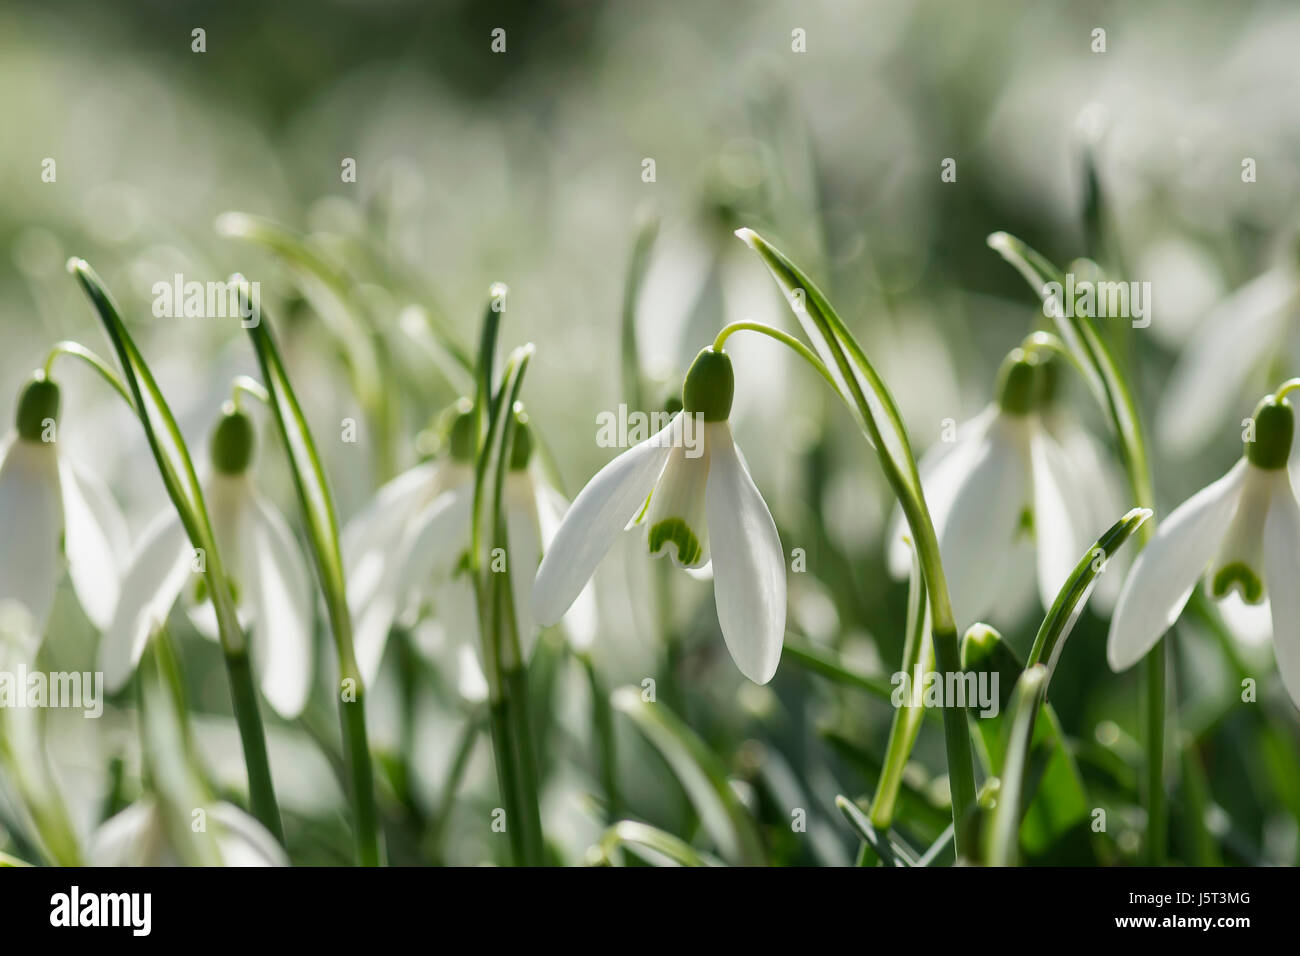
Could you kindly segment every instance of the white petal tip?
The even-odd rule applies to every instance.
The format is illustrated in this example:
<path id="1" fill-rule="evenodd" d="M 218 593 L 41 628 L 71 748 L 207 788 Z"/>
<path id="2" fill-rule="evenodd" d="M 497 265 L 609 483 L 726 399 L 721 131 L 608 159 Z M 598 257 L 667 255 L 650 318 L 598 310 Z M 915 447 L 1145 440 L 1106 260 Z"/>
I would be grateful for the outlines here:
<path id="1" fill-rule="evenodd" d="M 753 230 L 747 227 L 743 227 L 735 230 L 734 235 L 752 248 L 756 246 L 757 235 Z"/>

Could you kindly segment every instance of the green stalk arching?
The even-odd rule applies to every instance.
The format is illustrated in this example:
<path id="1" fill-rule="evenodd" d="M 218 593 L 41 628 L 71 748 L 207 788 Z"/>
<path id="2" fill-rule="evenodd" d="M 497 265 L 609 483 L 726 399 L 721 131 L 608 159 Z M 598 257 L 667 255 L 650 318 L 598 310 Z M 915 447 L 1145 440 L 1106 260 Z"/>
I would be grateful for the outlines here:
<path id="1" fill-rule="evenodd" d="M 1127 482 L 1136 505 L 1154 511 L 1154 496 L 1147 445 L 1133 392 L 1091 319 L 1078 316 L 1066 320 L 1063 308 L 1057 318 L 1063 337 L 1085 368 L 1089 385 L 1118 438 Z M 1152 865 L 1163 864 L 1166 852 L 1168 817 L 1165 802 L 1163 777 L 1167 711 L 1167 643 L 1161 638 L 1142 662 L 1141 722 L 1147 747 L 1147 760 L 1142 779 L 1142 796 L 1147 812 L 1147 854 Z M 1049 260 L 1015 237 L 1001 231 L 990 235 L 987 243 L 1015 268 L 1042 299 L 1049 281 L 1064 285 L 1064 275 Z M 1138 531 L 1139 548 L 1146 544 L 1154 530 L 1155 521 L 1148 521 Z"/>
<path id="2" fill-rule="evenodd" d="M 897 708 L 892 723 L 877 789 L 871 804 L 869 817 L 873 826 L 886 830 L 891 826 L 896 807 L 904 769 L 917 739 L 923 720 L 924 710 L 905 702 L 903 707 Z M 913 551 L 912 570 L 909 586 L 905 647 L 900 671 L 907 673 L 914 686 L 934 667 L 933 650 L 926 641 L 926 588 L 916 555 Z"/>
<path id="3" fill-rule="evenodd" d="M 262 311 L 258 323 L 248 328 L 272 411 L 285 449 L 308 536 L 314 565 L 325 601 L 336 650 L 341 686 L 347 690 L 340 694 L 340 720 L 351 783 L 358 861 L 363 866 L 379 866 L 382 854 L 379 839 L 379 820 L 374 794 L 373 771 L 366 730 L 365 687 L 356 661 L 339 538 L 339 527 L 328 482 L 316 447 L 271 330 L 269 317 Z M 248 288 L 240 276 L 232 277 L 247 302 Z"/>
<path id="4" fill-rule="evenodd" d="M 83 258 L 68 260 L 68 270 L 75 276 L 95 307 L 120 363 L 130 392 L 132 410 L 140 421 L 166 489 L 192 545 L 205 555 L 205 574 L 217 622 L 247 772 L 252 813 L 282 845 L 283 833 L 266 751 L 265 733 L 247 658 L 247 647 L 196 473 L 182 435 L 148 367 L 126 329 L 118 309 L 96 273 Z M 172 461 L 152 416 L 158 416 L 178 462 Z"/>
<path id="5" fill-rule="evenodd" d="M 927 585 L 932 621 L 932 638 L 938 667 L 943 673 L 960 671 L 959 640 L 937 538 L 921 488 L 918 468 L 894 400 L 855 339 L 816 285 L 779 251 L 751 230 L 741 229 L 736 235 L 757 251 L 799 315 L 807 316 L 819 333 L 847 392 L 836 390 L 858 418 L 875 449 L 884 472 L 903 510 Z M 973 858 L 978 851 L 974 830 L 966 816 L 976 801 L 973 756 L 965 707 L 948 707 L 943 709 L 945 742 L 952 799 L 956 846 L 959 858 Z M 858 375 L 867 380 L 894 441 L 888 442 L 875 413 L 860 384 Z M 803 290 L 803 309 L 795 304 L 795 291 Z M 846 348 L 854 360 L 851 365 Z"/>
<path id="6" fill-rule="evenodd" d="M 515 350 L 507 361 L 501 386 L 493 391 L 490 381 L 499 311 L 489 307 L 482 338 L 478 414 L 487 424 L 475 469 L 469 564 L 479 613 L 484 669 L 488 680 L 491 730 L 498 780 L 507 816 L 507 828 L 516 862 L 536 866 L 543 862 L 537 775 L 527 705 L 526 682 L 509 583 L 509 568 L 497 574 L 483 564 L 484 512 L 491 514 L 493 548 L 508 545 L 502 507 L 502 494 L 515 422 L 513 413 L 534 348 L 530 344 Z M 490 492 L 487 487 L 490 469 L 496 467 Z"/>

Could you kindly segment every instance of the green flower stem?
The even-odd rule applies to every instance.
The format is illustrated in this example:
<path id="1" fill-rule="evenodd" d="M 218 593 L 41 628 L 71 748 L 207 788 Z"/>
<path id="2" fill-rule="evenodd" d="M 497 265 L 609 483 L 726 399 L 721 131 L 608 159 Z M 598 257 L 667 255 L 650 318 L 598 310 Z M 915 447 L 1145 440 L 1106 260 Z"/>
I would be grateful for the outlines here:
<path id="1" fill-rule="evenodd" d="M 1283 383 L 1279 387 L 1275 393 L 1275 398 L 1279 402 L 1292 392 L 1300 388 L 1300 378 L 1292 378 Z"/>
<path id="2" fill-rule="evenodd" d="M 499 785 L 506 812 L 506 826 L 516 864 L 539 865 L 544 862 L 536 767 L 527 702 L 527 675 L 521 655 L 507 563 L 506 570 L 496 573 L 484 559 L 485 542 L 509 555 L 502 500 L 504 483 L 516 422 L 514 412 L 533 349 L 531 344 L 516 350 L 507 361 L 500 389 L 492 388 L 492 367 L 500 312 L 488 306 L 481 343 L 476 414 L 487 425 L 476 460 L 469 560 L 479 614 L 483 662 L 489 688 L 490 724 Z M 484 518 L 491 520 L 491 538 L 485 534 Z M 492 487 L 488 489 L 489 472 L 494 468 Z"/>
<path id="3" fill-rule="evenodd" d="M 703 855 L 675 835 L 643 823 L 631 820 L 622 820 L 610 827 L 605 833 L 596 849 L 598 863 L 608 865 L 615 850 L 621 847 L 638 846 L 658 854 L 680 866 L 689 867 L 722 866 L 720 862 Z"/>
<path id="4" fill-rule="evenodd" d="M 892 824 L 905 766 L 914 746 L 922 724 L 923 709 L 906 704 L 895 711 L 876 792 L 871 804 L 869 816 L 872 826 L 887 831 Z M 909 584 L 905 647 L 900 671 L 909 674 L 913 682 L 922 680 L 924 674 L 933 668 L 933 653 L 926 639 L 926 588 L 914 551 L 913 566 Z"/>
<path id="5" fill-rule="evenodd" d="M 1154 493 L 1146 440 L 1133 391 L 1091 318 L 1076 316 L 1067 319 L 1061 309 L 1056 320 L 1068 346 L 1076 355 L 1092 391 L 1115 432 L 1133 504 L 1154 511 Z M 1164 784 L 1164 766 L 1167 732 L 1167 644 L 1162 637 L 1142 661 L 1140 717 L 1147 752 L 1142 782 L 1142 799 L 1147 812 L 1147 855 L 1149 864 L 1162 865 L 1166 858 L 1168 822 Z M 1049 281 L 1064 285 L 1064 276 L 1051 262 L 1017 238 L 1000 231 L 989 236 L 988 244 L 1016 269 L 1040 297 L 1045 297 Z M 1138 549 L 1146 544 L 1154 530 L 1154 521 L 1145 523 L 1138 531 Z"/>
<path id="6" fill-rule="evenodd" d="M 134 411 L 135 406 L 130 392 L 120 377 L 103 359 L 91 350 L 74 341 L 59 341 L 49 352 L 43 367 L 46 380 L 50 378 L 55 359 L 64 354 L 82 360 L 101 376 Z"/>
<path id="7" fill-rule="evenodd" d="M 255 687 L 247 661 L 247 646 L 195 469 L 182 435 L 148 367 L 126 329 L 118 309 L 96 273 L 83 259 L 69 259 L 68 267 L 90 299 L 113 346 L 129 389 L 128 405 L 140 420 L 166 489 L 192 545 L 205 555 L 205 577 L 216 618 L 246 767 L 252 813 L 281 844 L 283 833 L 267 755 L 266 742 Z M 87 361 L 103 375 L 108 365 L 76 348 L 60 350 Z"/>
<path id="8" fill-rule="evenodd" d="M 587 679 L 592 699 L 592 727 L 597 740 L 600 764 L 599 771 L 605 797 L 605 820 L 616 820 L 622 811 L 617 782 L 617 754 L 612 711 L 609 701 L 609 691 L 599 674 L 590 655 L 584 653 L 576 655 Z"/>
<path id="9" fill-rule="evenodd" d="M 813 351 L 793 336 L 783 331 L 767 325 L 751 321 L 738 321 L 727 325 L 716 336 L 713 346 L 714 351 L 722 351 L 726 339 L 737 331 L 753 331 L 767 336 L 785 345 L 794 351 L 819 373 L 832 389 L 839 391 L 839 386 L 829 371 Z"/>
<path id="10" fill-rule="evenodd" d="M 456 797 L 483 724 L 482 712 L 476 711 L 468 714 L 442 790 L 438 807 L 427 843 L 429 856 L 435 860 L 442 860 L 444 836 L 453 811 Z"/>
<path id="11" fill-rule="evenodd" d="M 358 863 L 364 866 L 378 866 L 381 862 L 378 813 L 374 794 L 373 769 L 366 728 L 366 690 L 355 657 L 350 610 L 348 606 L 337 519 L 331 493 L 320 457 L 273 335 L 269 316 L 262 310 L 258 324 L 248 328 L 263 380 L 263 389 L 285 449 L 308 536 L 314 566 L 325 601 L 336 652 L 340 684 L 340 723 L 351 784 Z M 233 277 L 246 301 L 250 291 L 240 276 Z M 261 398 L 260 390 L 244 386 L 244 390 Z"/>
<path id="12" fill-rule="evenodd" d="M 939 671 L 945 673 L 960 671 L 959 639 L 936 534 L 922 490 L 914 455 L 894 399 L 860 346 L 818 287 L 778 250 L 751 230 L 741 229 L 736 234 L 759 254 L 801 318 L 806 318 L 817 331 L 843 382 L 843 389 L 828 375 L 837 393 L 856 414 L 881 463 L 881 467 L 902 508 L 925 580 L 931 611 L 933 645 Z M 958 859 L 973 859 L 978 851 L 977 838 L 969 816 L 975 805 L 976 793 L 973 756 L 966 707 L 947 707 L 942 710 Z M 871 391 L 874 407 L 863 390 L 863 381 Z"/>

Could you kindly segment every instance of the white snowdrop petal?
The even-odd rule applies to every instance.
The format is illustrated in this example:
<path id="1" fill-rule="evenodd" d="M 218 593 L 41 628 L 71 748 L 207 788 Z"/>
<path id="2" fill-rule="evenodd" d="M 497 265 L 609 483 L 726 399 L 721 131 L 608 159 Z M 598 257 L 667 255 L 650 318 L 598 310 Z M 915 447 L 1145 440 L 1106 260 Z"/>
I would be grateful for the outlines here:
<path id="1" fill-rule="evenodd" d="M 978 457 L 984 436 L 997 414 L 996 406 L 991 405 L 957 428 L 952 442 L 940 441 L 927 450 L 918 463 L 918 470 L 926 503 L 934 526 L 938 528 L 946 522 L 956 495 Z M 913 545 L 907 540 L 910 533 L 901 508 L 896 505 L 893 512 L 888 539 L 889 543 L 888 562 L 891 575 L 898 580 L 905 580 L 911 573 Z"/>
<path id="2" fill-rule="evenodd" d="M 382 486 L 366 506 L 348 522 L 341 535 L 341 545 L 350 603 L 356 606 L 364 605 L 376 591 L 413 517 L 427 503 L 434 499 L 453 467 L 434 462 L 426 462 L 403 473 Z"/>
<path id="3" fill-rule="evenodd" d="M 1002 416 L 993 424 L 977 452 L 966 475 L 953 496 L 951 506 L 943 524 L 936 523 L 936 531 L 959 631 L 984 617 L 1001 590 L 1012 551 L 1023 531 L 1021 519 L 1029 498 L 1027 449 L 1024 445 L 1026 422 Z"/>
<path id="4" fill-rule="evenodd" d="M 106 486 L 95 476 L 76 467 L 64 459 L 59 467 L 65 528 L 64 547 L 72 583 L 84 611 L 93 624 L 102 632 L 109 624 L 118 599 L 121 579 L 129 553 L 129 537 L 124 519 Z"/>
<path id="5" fill-rule="evenodd" d="M 743 674 L 755 683 L 765 684 L 774 676 L 782 651 L 786 620 L 786 571 L 783 551 L 774 521 L 762 497 L 738 455 L 727 422 L 707 423 L 706 440 L 709 447 L 710 465 L 706 493 L 707 522 L 712 545 L 715 600 L 721 630 L 732 657 Z"/>
<path id="6" fill-rule="evenodd" d="M 1223 477 L 1187 500 L 1160 523 L 1154 536 L 1136 559 L 1118 599 L 1108 635 L 1107 654 L 1110 667 L 1116 671 L 1127 669 L 1143 657 L 1179 616 L 1197 582 L 1219 547 L 1234 515 L 1248 466 L 1244 458 Z"/>
<path id="7" fill-rule="evenodd" d="M 249 574 L 244 584 L 251 618 L 253 663 L 264 695 L 278 714 L 290 720 L 298 716 L 308 700 L 315 671 L 313 640 L 315 605 L 310 573 L 301 550 L 283 518 L 258 496 L 253 499 L 254 512 L 248 526 L 252 538 L 247 547 Z"/>
<path id="8" fill-rule="evenodd" d="M 187 535 L 175 511 L 170 508 L 153 520 L 141 535 L 132 560 L 122 581 L 120 596 L 111 621 L 101 640 L 99 660 L 108 690 L 114 693 L 126 683 L 139 661 L 151 632 L 165 620 L 169 611 L 192 572 L 193 552 Z"/>
<path id="9" fill-rule="evenodd" d="M 43 632 L 51 611 L 61 570 L 59 548 L 64 527 L 55 445 L 12 437 L 8 443 L 0 468 L 0 574 L 0 602 L 11 600 L 27 609 L 39 631 Z"/>
<path id="10" fill-rule="evenodd" d="M 1044 609 L 1050 609 L 1060 589 L 1095 538 L 1087 540 L 1079 524 L 1088 518 L 1088 507 L 1074 492 L 1073 482 L 1068 463 L 1054 440 L 1044 432 L 1038 431 L 1030 442 L 1033 488 L 1035 541 L 1039 595 Z"/>
<path id="11" fill-rule="evenodd" d="M 1264 551 L 1269 601 L 1272 613 L 1274 654 L 1283 683 L 1294 705 L 1300 709 L 1300 508 L 1285 471 L 1281 469 L 1264 532 Z"/>
<path id="12" fill-rule="evenodd" d="M 563 617 L 561 622 L 570 644 L 576 651 L 585 652 L 593 646 L 599 622 L 594 582 L 589 580 Z M 548 548 L 568 509 L 570 503 L 560 493 L 542 481 L 534 479 L 537 495 L 537 510 L 543 553 Z M 711 568 L 708 568 L 708 579 L 711 580 Z M 529 606 L 531 615 L 531 600 Z"/>
<path id="13" fill-rule="evenodd" d="M 616 537 L 641 510 L 661 473 L 675 439 L 680 439 L 682 426 L 680 412 L 662 431 L 612 460 L 595 475 L 574 500 L 541 562 L 532 590 L 532 608 L 535 619 L 542 627 L 557 623 L 589 580 Z"/>
<path id="14" fill-rule="evenodd" d="M 207 815 L 210 821 L 215 823 L 215 838 L 223 864 L 229 867 L 256 866 L 288 866 L 289 862 L 284 851 L 262 824 L 250 815 L 230 803 L 219 802 L 209 807 Z"/>
<path id="15" fill-rule="evenodd" d="M 1206 314 L 1192 343 L 1185 349 L 1166 386 L 1156 420 L 1156 432 L 1163 448 L 1181 455 L 1194 451 L 1213 430 L 1206 423 L 1222 423 L 1225 410 L 1235 407 L 1238 394 L 1252 370 L 1262 362 L 1270 350 L 1276 346 L 1296 305 L 1297 284 L 1291 269 L 1280 268 L 1262 274 L 1228 296 Z"/>
<path id="16" fill-rule="evenodd" d="M 389 569 L 368 603 L 360 607 L 353 607 L 355 652 L 363 680 L 368 684 L 374 682 L 393 622 L 405 609 L 413 593 L 430 594 L 436 577 L 448 576 L 468 547 L 473 491 L 471 486 L 463 485 L 441 494 L 418 514 L 392 556 Z"/>

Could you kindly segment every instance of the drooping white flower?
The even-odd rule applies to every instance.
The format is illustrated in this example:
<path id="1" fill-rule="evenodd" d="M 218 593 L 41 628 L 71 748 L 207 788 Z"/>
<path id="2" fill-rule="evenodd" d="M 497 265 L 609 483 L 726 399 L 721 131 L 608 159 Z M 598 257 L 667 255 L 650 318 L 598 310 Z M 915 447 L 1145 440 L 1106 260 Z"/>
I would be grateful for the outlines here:
<path id="1" fill-rule="evenodd" d="M 1286 336 L 1300 310 L 1300 272 L 1293 263 L 1294 250 L 1289 250 L 1288 260 L 1253 279 L 1228 295 L 1207 312 L 1176 364 L 1157 411 L 1155 433 L 1163 449 L 1182 456 L 1196 451 L 1214 426 L 1224 423 L 1225 411 L 1235 406 L 1238 395 L 1267 374 L 1269 357 L 1285 347 Z"/>
<path id="2" fill-rule="evenodd" d="M 955 441 L 938 444 L 922 457 L 919 467 L 924 493 L 937 536 L 954 610 L 960 622 L 982 620 L 1001 598 L 1022 593 L 1022 559 L 1032 546 L 1038 595 L 1044 608 L 1050 608 L 1058 592 L 1086 550 L 1123 511 L 1103 515 L 1105 497 L 1087 484 L 1101 479 L 1082 473 L 1053 433 L 1044 406 L 1045 370 L 1036 353 L 1017 349 L 1009 355 L 1000 372 L 997 401 L 955 431 Z M 900 509 L 895 511 L 889 541 L 889 568 L 895 578 L 905 578 L 911 570 L 911 540 Z"/>
<path id="3" fill-rule="evenodd" d="M 786 614 L 786 585 L 784 557 L 776 526 L 735 445 L 728 421 L 734 388 L 732 365 L 725 353 L 706 349 L 696 358 L 683 386 L 683 408 L 663 430 L 615 458 L 597 473 L 575 499 L 544 556 L 532 589 L 534 615 L 543 624 L 559 619 L 588 581 L 619 532 L 637 524 L 645 526 L 650 553 L 671 556 L 676 566 L 698 570 L 711 562 L 718 619 L 728 648 L 743 675 L 762 685 L 774 676 L 782 651 Z M 696 441 L 686 442 L 688 423 L 703 431 Z"/>
<path id="4" fill-rule="evenodd" d="M 58 386 L 38 372 L 25 386 L 18 401 L 15 429 L 0 441 L 0 571 L 0 601 L 13 600 L 28 610 L 39 632 L 43 631 L 51 611 L 65 555 L 73 588 L 86 615 L 101 630 L 107 626 L 118 598 L 121 575 L 129 548 L 126 525 L 108 489 L 98 478 L 69 461 L 56 438 L 60 394 Z"/>
<path id="5" fill-rule="evenodd" d="M 254 428 L 247 415 L 228 404 L 212 435 L 210 473 L 201 484 L 224 570 L 231 583 L 241 625 L 251 632 L 252 661 L 266 699 L 286 720 L 296 717 L 306 704 L 314 675 L 314 600 L 309 573 L 299 546 L 285 520 L 255 488 L 249 467 L 253 456 Z M 217 625 L 203 574 L 206 556 L 197 555 L 175 509 L 170 509 L 153 520 L 143 533 L 123 582 L 120 600 L 100 646 L 100 662 L 110 692 L 122 687 L 138 665 L 150 635 L 165 619 L 178 598 L 182 597 L 199 632 L 216 639 Z"/>
<path id="6" fill-rule="evenodd" d="M 1109 632 L 1107 651 L 1111 668 L 1120 672 L 1140 660 L 1178 618 L 1202 576 L 1211 597 L 1220 601 L 1235 593 L 1249 606 L 1267 601 L 1271 611 L 1274 653 L 1283 682 L 1291 698 L 1300 707 L 1300 506 L 1286 466 L 1294 431 L 1294 414 L 1289 402 L 1269 396 L 1256 411 L 1254 440 L 1246 443 L 1244 456 L 1226 475 L 1188 499 L 1170 514 L 1137 558 L 1121 592 Z"/>
<path id="7" fill-rule="evenodd" d="M 206 827 L 200 831 L 192 830 L 190 813 L 185 815 L 178 826 L 168 827 L 162 809 L 156 800 L 146 797 L 131 804 L 101 825 L 93 834 L 88 853 L 88 863 L 97 867 L 176 866 L 185 864 L 192 856 L 174 844 L 177 839 L 205 839 L 211 842 L 222 865 L 232 867 L 289 866 L 287 857 L 270 833 L 256 820 L 232 804 L 219 802 L 202 809 Z"/>
<path id="8" fill-rule="evenodd" d="M 484 680 L 477 654 L 477 610 L 465 561 L 470 544 L 474 489 L 475 417 L 469 401 L 458 403 L 449 427 L 447 457 L 418 465 L 384 485 L 372 500 L 345 528 L 342 540 L 357 659 L 363 679 L 372 682 L 379 668 L 390 630 L 399 620 L 418 625 L 415 645 L 429 657 L 446 660 L 458 673 L 457 684 L 464 689 L 480 687 Z M 568 503 L 540 474 L 533 457 L 529 425 L 522 419 L 516 422 L 515 440 L 503 490 L 509 553 L 507 557 L 523 654 L 526 660 L 539 632 L 526 598 L 546 543 L 551 540 Z M 590 644 L 596 627 L 594 593 L 587 589 L 563 622 L 570 641 L 580 649 Z"/>

